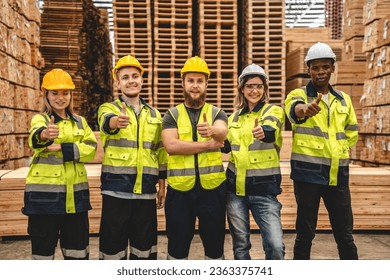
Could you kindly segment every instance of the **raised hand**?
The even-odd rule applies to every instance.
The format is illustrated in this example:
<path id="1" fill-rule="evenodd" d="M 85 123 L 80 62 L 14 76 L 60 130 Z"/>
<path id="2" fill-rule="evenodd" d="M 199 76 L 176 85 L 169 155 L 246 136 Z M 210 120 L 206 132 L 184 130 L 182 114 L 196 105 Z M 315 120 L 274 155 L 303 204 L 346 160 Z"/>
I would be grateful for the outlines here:
<path id="1" fill-rule="evenodd" d="M 54 116 L 51 116 L 50 121 L 46 129 L 42 131 L 41 136 L 43 139 L 41 140 L 48 140 L 52 141 L 59 136 L 59 128 L 58 126 L 54 124 Z"/>
<path id="2" fill-rule="evenodd" d="M 252 131 L 253 136 L 258 140 L 262 140 L 265 136 L 264 130 L 263 129 L 259 124 L 259 122 L 258 117 L 255 118 L 254 127 Z"/>
<path id="3" fill-rule="evenodd" d="M 212 136 L 212 126 L 210 126 L 207 120 L 207 117 L 205 112 L 203 115 L 203 122 L 198 124 L 197 127 L 197 129 L 202 138 L 207 138 Z"/>
<path id="4" fill-rule="evenodd" d="M 127 127 L 130 123 L 130 117 L 127 115 L 126 110 L 126 106 L 125 102 L 122 102 L 122 109 L 120 114 L 118 115 L 117 120 L 117 128 L 122 129 Z"/>
<path id="5" fill-rule="evenodd" d="M 304 116 L 311 117 L 315 116 L 317 114 L 321 111 L 321 107 L 319 105 L 322 98 L 322 94 L 320 93 L 319 92 L 317 98 L 310 103 L 304 105 L 306 106 L 303 109 Z"/>

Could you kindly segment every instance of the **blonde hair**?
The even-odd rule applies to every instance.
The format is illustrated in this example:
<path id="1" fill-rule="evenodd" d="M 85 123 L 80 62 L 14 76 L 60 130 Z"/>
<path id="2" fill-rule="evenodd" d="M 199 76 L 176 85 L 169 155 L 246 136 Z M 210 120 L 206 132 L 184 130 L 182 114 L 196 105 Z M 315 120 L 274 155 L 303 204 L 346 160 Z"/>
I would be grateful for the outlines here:
<path id="1" fill-rule="evenodd" d="M 264 85 L 264 90 L 263 95 L 260 101 L 259 102 L 269 103 L 269 96 L 268 89 L 269 89 L 266 78 L 260 75 L 254 74 L 252 74 L 244 77 L 241 82 L 238 86 L 238 92 L 235 98 L 234 103 L 234 108 L 238 110 L 243 108 L 247 105 L 247 101 L 244 95 L 243 90 L 244 87 L 247 81 L 255 77 L 260 77 Z"/>

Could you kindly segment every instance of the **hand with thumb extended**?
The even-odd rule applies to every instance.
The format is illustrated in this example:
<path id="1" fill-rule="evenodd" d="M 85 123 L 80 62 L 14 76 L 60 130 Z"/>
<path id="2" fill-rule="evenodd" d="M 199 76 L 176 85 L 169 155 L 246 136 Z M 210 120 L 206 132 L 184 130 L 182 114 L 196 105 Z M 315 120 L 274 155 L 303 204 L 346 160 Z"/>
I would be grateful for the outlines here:
<path id="1" fill-rule="evenodd" d="M 259 125 L 259 121 L 258 117 L 255 118 L 255 122 L 254 129 L 252 131 L 253 136 L 258 140 L 262 140 L 265 136 L 265 134 L 263 128 Z"/>
<path id="2" fill-rule="evenodd" d="M 206 113 L 203 113 L 203 121 L 202 123 L 198 123 L 197 128 L 198 132 L 202 138 L 207 138 L 212 136 L 212 128 L 207 121 L 207 118 Z"/>
<path id="3" fill-rule="evenodd" d="M 122 109 L 120 113 L 117 118 L 117 128 L 121 129 L 125 128 L 129 125 L 130 121 L 130 117 L 127 114 L 126 110 L 126 106 L 127 106 L 125 102 L 122 102 Z"/>
<path id="4" fill-rule="evenodd" d="M 203 122 L 207 123 L 207 118 L 206 113 L 203 113 Z"/>
<path id="5" fill-rule="evenodd" d="M 50 120 L 46 129 L 42 131 L 41 136 L 43 139 L 52 141 L 59 136 L 59 127 L 53 122 L 55 121 L 54 116 L 51 116 Z"/>
<path id="6" fill-rule="evenodd" d="M 315 98 L 315 102 L 318 106 L 319 105 L 322 98 L 322 94 L 320 93 L 318 93 L 318 95 L 316 99 Z"/>

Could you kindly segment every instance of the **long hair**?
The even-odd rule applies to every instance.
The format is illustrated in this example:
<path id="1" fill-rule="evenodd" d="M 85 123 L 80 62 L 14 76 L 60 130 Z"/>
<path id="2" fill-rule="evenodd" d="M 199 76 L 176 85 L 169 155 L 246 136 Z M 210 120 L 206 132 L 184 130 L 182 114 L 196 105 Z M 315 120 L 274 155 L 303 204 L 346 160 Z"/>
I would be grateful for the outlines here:
<path id="1" fill-rule="evenodd" d="M 244 87 L 247 81 L 251 79 L 256 77 L 260 77 L 264 85 L 264 92 L 260 102 L 268 103 L 269 101 L 268 84 L 266 78 L 260 75 L 254 74 L 250 74 L 252 75 L 245 76 L 241 82 L 238 86 L 238 92 L 235 98 L 234 105 L 235 109 L 239 110 L 247 106 L 247 101 L 244 95 L 243 90 Z"/>
<path id="2" fill-rule="evenodd" d="M 40 113 L 45 113 L 49 115 L 53 113 L 53 109 L 50 104 L 47 97 L 49 91 L 45 89 L 44 92 L 44 101 L 41 111 L 40 109 Z M 69 104 L 66 108 L 72 115 L 78 115 L 74 113 L 73 106 L 73 91 L 71 90 L 69 90 L 71 96 Z"/>

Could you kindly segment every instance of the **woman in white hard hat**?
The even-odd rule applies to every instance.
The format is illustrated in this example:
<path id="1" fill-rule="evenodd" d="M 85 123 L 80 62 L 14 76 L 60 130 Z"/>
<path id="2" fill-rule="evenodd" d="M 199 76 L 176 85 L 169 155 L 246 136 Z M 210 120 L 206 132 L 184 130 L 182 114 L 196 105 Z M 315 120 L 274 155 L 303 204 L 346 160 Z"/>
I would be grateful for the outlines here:
<path id="1" fill-rule="evenodd" d="M 61 69 L 53 69 L 44 76 L 41 88 L 44 94 L 44 105 L 41 113 L 34 116 L 31 122 L 29 145 L 34 151 L 34 153 L 26 181 L 26 187 L 25 191 L 23 213 L 28 216 L 28 232 L 31 239 L 32 259 L 43 260 L 54 260 L 55 249 L 59 238 L 64 259 L 75 259 L 80 260 L 89 258 L 89 231 L 88 212 L 91 208 L 89 196 L 88 180 L 84 163 L 93 159 L 95 155 L 97 144 L 96 138 L 84 118 L 75 114 L 72 105 L 74 84 L 70 75 Z"/>
<path id="2" fill-rule="evenodd" d="M 252 63 L 244 69 L 239 77 L 238 93 L 235 102 L 237 110 L 229 118 L 229 130 L 224 152 L 231 152 L 228 167 L 226 172 L 227 178 L 227 213 L 230 230 L 233 240 L 234 259 L 251 259 L 250 252 L 251 247 L 250 238 L 250 225 L 249 212 L 250 210 L 260 230 L 266 259 L 271 260 L 284 259 L 285 251 L 282 237 L 281 214 L 281 205 L 276 196 L 281 193 L 281 176 L 279 154 L 282 143 L 281 130 L 284 123 L 284 113 L 282 108 L 268 103 L 268 78 L 262 67 Z"/>

